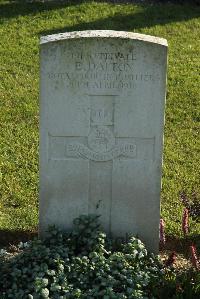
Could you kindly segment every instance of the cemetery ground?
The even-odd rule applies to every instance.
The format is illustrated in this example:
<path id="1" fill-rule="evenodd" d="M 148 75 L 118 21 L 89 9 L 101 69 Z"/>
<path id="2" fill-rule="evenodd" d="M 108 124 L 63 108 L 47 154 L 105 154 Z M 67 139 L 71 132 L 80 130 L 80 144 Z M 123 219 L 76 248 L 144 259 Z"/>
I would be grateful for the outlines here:
<path id="1" fill-rule="evenodd" d="M 200 171 L 199 152 L 200 145 L 199 136 L 200 107 L 199 90 L 200 78 L 199 74 L 200 58 L 199 42 L 200 26 L 200 7 L 189 4 L 135 4 L 127 4 L 85 1 L 42 3 L 26 3 L 22 1 L 1 1 L 0 5 L 1 23 L 1 84 L 1 107 L 0 111 L 1 127 L 1 165 L 0 240 L 1 246 L 17 243 L 31 238 L 37 233 L 38 217 L 38 152 L 39 118 L 38 92 L 39 88 L 39 40 L 40 36 L 54 33 L 70 31 L 96 29 L 107 29 L 129 31 L 158 36 L 168 39 L 169 49 L 167 100 L 166 105 L 164 155 L 161 202 L 161 215 L 164 220 L 167 239 L 165 250 L 176 251 L 188 258 L 189 254 L 188 247 L 194 242 L 200 254 L 199 234 L 200 230 L 199 217 L 189 217 L 189 231 L 185 236 L 182 230 L 182 217 L 184 207 L 182 203 L 180 193 L 185 194 L 190 201 L 195 203 L 197 214 L 200 205 L 199 184 Z"/>

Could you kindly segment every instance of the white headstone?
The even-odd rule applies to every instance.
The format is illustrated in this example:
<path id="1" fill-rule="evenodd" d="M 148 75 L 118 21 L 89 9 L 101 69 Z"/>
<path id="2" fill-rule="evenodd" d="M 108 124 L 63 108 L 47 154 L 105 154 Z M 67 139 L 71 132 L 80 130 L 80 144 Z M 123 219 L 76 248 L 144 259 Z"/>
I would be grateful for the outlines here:
<path id="1" fill-rule="evenodd" d="M 150 250 L 157 251 L 159 240 L 160 198 L 165 95 L 167 56 L 167 42 L 163 39 L 135 33 L 110 31 L 82 31 L 46 36 L 41 38 L 41 72 L 40 95 L 41 104 L 40 131 L 40 233 L 44 234 L 49 225 L 55 224 L 65 230 L 71 229 L 73 219 L 82 214 L 99 214 L 104 229 L 113 236 L 124 237 L 130 233 L 137 235 L 144 241 Z"/>

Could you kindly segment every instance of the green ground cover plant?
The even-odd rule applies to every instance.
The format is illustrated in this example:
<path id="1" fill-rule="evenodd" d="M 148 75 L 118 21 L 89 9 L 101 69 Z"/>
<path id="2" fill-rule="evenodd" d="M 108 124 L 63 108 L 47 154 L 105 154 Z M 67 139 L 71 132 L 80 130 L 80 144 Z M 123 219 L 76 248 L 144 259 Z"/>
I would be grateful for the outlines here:
<path id="1" fill-rule="evenodd" d="M 200 49 L 199 45 L 200 25 L 200 7 L 193 4 L 185 3 L 180 5 L 175 3 L 137 4 L 115 3 L 88 1 L 41 2 L 29 3 L 25 1 L 7 1 L 1 0 L 0 5 L 1 28 L 0 49 L 1 80 L 0 91 L 0 124 L 1 130 L 0 153 L 0 176 L 1 182 L 0 197 L 0 235 L 7 240 L 11 232 L 24 231 L 37 231 L 38 217 L 38 148 L 39 106 L 38 101 L 39 95 L 39 36 L 68 31 L 95 29 L 106 29 L 130 31 L 159 36 L 167 39 L 169 44 L 168 87 L 166 107 L 166 115 L 164 157 L 162 187 L 162 216 L 165 221 L 167 235 L 179 239 L 184 237 L 181 228 L 181 221 L 183 209 L 179 194 L 184 191 L 190 200 L 195 195 L 199 201 L 199 189 L 200 167 L 199 156 L 200 140 L 199 136 L 200 108 L 199 90 L 200 82 L 199 68 L 200 64 Z M 200 230 L 199 222 L 190 217 L 190 230 L 187 237 L 196 237 Z"/>
<path id="2" fill-rule="evenodd" d="M 184 299 L 197 299 L 200 295 L 200 272 L 192 268 L 187 272 L 177 272 L 169 265 L 162 263 L 158 256 L 148 253 L 143 243 L 134 237 L 130 237 L 127 243 L 120 244 L 114 239 L 109 239 L 100 229 L 98 221 L 98 216 L 94 215 L 87 216 L 83 215 L 74 220 L 74 228 L 71 233 L 63 234 L 54 227 L 51 227 L 48 237 L 42 241 L 39 239 L 29 243 L 21 252 L 14 256 L 9 258 L 5 254 L 0 257 L 0 299 L 6 299 L 10 298 L 17 299 L 40 299 L 44 298 L 51 299 L 83 298 L 124 299 L 128 298 L 137 299 L 167 299 L 171 298 Z"/>

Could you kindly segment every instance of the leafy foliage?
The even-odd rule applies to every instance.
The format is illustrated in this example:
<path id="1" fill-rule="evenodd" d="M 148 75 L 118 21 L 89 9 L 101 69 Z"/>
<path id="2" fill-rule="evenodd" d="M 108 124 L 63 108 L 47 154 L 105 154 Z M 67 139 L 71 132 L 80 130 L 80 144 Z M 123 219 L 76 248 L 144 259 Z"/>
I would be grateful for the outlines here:
<path id="1" fill-rule="evenodd" d="M 25 246 L 23 251 L 19 254 L 7 260 L 4 254 L 1 258 L 0 283 L 0 290 L 4 299 L 11 298 L 19 299 L 32 298 L 36 299 L 45 298 L 61 299 L 72 298 L 101 298 L 105 299 L 114 298 L 133 298 L 137 299 L 142 298 L 164 298 L 162 290 L 166 289 L 169 295 L 176 290 L 176 274 L 170 269 L 166 270 L 158 257 L 148 253 L 143 243 L 134 237 L 130 237 L 128 243 L 122 244 L 117 250 L 114 240 L 108 239 L 105 234 L 100 231 L 98 220 L 98 216 L 93 215 L 87 216 L 84 215 L 74 221 L 74 228 L 72 232 L 64 235 L 59 230 L 54 227 L 50 228 L 49 234 L 45 240 L 36 240 Z M 187 277 L 184 277 L 184 285 L 191 284 Z M 196 289 L 190 291 L 195 296 Z M 186 297 L 172 297 L 175 298 L 186 298 Z M 188 297 L 193 299 L 197 297 Z"/>
<path id="2" fill-rule="evenodd" d="M 165 271 L 165 275 L 162 288 L 160 288 L 159 293 L 159 298 L 162 299 L 198 299 L 200 295 L 200 272 L 193 269 L 189 269 L 188 271 L 176 271 L 172 269 L 169 269 Z"/>

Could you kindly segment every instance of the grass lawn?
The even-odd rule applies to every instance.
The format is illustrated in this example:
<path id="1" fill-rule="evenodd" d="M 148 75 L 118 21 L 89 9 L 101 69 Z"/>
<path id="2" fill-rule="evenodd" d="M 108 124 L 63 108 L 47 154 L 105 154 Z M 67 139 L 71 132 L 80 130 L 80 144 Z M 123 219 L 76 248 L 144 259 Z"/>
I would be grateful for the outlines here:
<path id="1" fill-rule="evenodd" d="M 91 1 L 74 1 L 67 3 L 25 3 L 25 1 L 4 1 L 0 0 L 1 25 L 0 30 L 0 63 L 1 67 L 0 104 L 1 133 L 0 144 L 0 176 L 1 180 L 0 221 L 0 236 L 7 238 L 14 232 L 15 237 L 18 231 L 33 231 L 37 229 L 38 219 L 38 145 L 39 107 L 38 103 L 39 83 L 39 36 L 60 32 L 91 29 L 106 29 L 130 31 L 159 36 L 167 39 L 169 44 L 168 87 L 166 113 L 163 178 L 162 183 L 162 216 L 166 223 L 167 234 L 176 238 L 182 238 L 181 226 L 182 208 L 179 198 L 179 193 L 184 190 L 190 199 L 195 192 L 199 198 L 200 174 L 200 140 L 199 136 L 200 126 L 200 100 L 199 96 L 200 78 L 199 72 L 200 66 L 200 46 L 199 42 L 200 30 L 200 6 L 169 4 L 114 4 L 103 2 L 99 3 Z M 200 224 L 190 221 L 190 231 L 189 236 L 194 236 L 200 232 Z"/>

